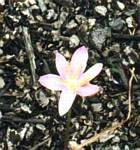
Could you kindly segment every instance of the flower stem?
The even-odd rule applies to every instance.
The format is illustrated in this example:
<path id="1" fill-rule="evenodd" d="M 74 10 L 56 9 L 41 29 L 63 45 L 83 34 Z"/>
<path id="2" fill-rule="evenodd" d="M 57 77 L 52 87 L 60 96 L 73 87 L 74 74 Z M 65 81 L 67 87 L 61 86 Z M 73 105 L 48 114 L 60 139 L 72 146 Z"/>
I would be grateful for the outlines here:
<path id="1" fill-rule="evenodd" d="M 69 110 L 69 112 L 67 114 L 67 118 L 65 131 L 64 140 L 64 150 L 67 150 L 68 149 L 67 145 L 68 147 L 69 134 L 70 128 L 71 114 L 71 110 Z"/>

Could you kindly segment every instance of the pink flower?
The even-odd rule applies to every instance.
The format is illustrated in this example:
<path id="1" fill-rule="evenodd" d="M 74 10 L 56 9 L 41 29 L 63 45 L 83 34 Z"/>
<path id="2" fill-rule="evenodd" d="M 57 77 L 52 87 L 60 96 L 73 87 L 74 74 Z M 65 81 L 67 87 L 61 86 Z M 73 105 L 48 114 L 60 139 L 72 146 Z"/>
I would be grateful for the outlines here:
<path id="1" fill-rule="evenodd" d="M 75 51 L 72 57 L 70 62 L 66 61 L 66 60 L 63 55 L 62 55 L 58 52 L 56 52 L 56 59 L 55 61 L 57 70 L 59 74 L 60 75 L 50 74 L 49 74 L 41 76 L 39 80 L 40 84 L 47 88 L 51 90 L 55 90 L 62 91 L 60 97 L 58 108 L 60 116 L 61 116 L 68 112 L 72 105 L 75 99 L 76 95 L 79 95 L 83 97 L 90 96 L 95 94 L 99 91 L 99 87 L 96 85 L 91 84 L 90 81 L 94 78 L 101 72 L 103 65 L 102 63 L 98 63 L 93 66 L 90 68 L 84 73 L 84 71 L 87 65 L 88 56 L 88 52 L 86 47 L 84 46 L 82 46 Z"/>

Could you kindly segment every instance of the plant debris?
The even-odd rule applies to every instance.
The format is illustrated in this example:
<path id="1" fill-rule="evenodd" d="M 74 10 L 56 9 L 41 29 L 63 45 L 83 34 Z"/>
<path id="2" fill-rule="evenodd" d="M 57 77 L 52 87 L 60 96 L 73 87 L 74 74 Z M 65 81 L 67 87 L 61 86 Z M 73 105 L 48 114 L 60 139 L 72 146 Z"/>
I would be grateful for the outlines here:
<path id="1" fill-rule="evenodd" d="M 4 149 L 11 150 L 15 149 L 20 150 L 45 150 L 43 149 L 56 150 L 71 149 L 76 150 L 80 149 L 91 150 L 95 149 L 100 150 L 104 149 L 121 150 L 136 150 L 140 149 L 140 88 L 140 4 L 139 0 L 106 0 L 108 1 L 98 0 L 94 1 L 90 0 L 45 0 L 7 1 L 1 0 L 0 3 L 0 149 Z M 77 96 L 71 111 L 71 116 L 69 134 L 69 144 L 66 146 L 64 142 L 65 140 L 66 116 L 60 117 L 58 113 L 58 102 L 60 93 L 49 90 L 41 86 L 38 82 L 39 77 L 45 74 L 50 73 L 57 74 L 55 66 L 55 53 L 57 49 L 66 59 L 70 60 L 75 50 L 83 45 L 88 47 L 89 58 L 87 68 L 98 62 L 104 63 L 104 67 L 102 73 L 91 83 L 100 85 L 100 91 L 96 96 L 83 99 Z"/>

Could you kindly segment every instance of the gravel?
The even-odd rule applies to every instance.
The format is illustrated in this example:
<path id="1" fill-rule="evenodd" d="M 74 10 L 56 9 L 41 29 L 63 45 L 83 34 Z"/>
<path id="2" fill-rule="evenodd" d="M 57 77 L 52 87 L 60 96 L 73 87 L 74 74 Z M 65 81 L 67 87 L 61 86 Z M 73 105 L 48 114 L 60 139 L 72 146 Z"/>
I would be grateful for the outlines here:
<path id="1" fill-rule="evenodd" d="M 131 75 L 130 69 L 135 68 L 134 77 L 131 89 L 131 103 L 132 109 L 129 120 L 119 128 L 113 132 L 104 134 L 104 137 L 83 148 L 87 150 L 140 150 L 140 119 L 139 115 L 140 111 L 140 44 L 140 2 L 137 0 L 130 0 L 126 1 L 122 0 L 110 0 L 104 1 L 98 0 L 94 1 L 88 0 L 36 0 L 27 0 L 23 2 L 19 1 L 6 1 L 0 0 L 0 149 L 14 150 L 21 150 L 34 149 L 42 150 L 46 149 L 53 150 L 64 150 L 65 129 L 67 120 L 66 116 L 60 117 L 58 113 L 58 100 L 60 93 L 48 90 L 39 85 L 38 80 L 39 76 L 49 73 L 57 73 L 55 65 L 55 51 L 58 50 L 69 60 L 76 49 L 84 44 L 88 48 L 89 58 L 86 70 L 97 62 L 102 62 L 104 66 L 102 73 L 90 83 L 99 85 L 101 90 L 98 94 L 91 97 L 87 97 L 84 101 L 78 95 L 72 108 L 69 132 L 69 139 L 74 145 L 79 144 L 83 141 L 101 132 L 110 127 L 114 124 L 122 121 L 126 119 L 128 112 L 128 96 L 129 82 Z M 26 32 L 28 39 L 25 44 L 25 34 L 23 29 L 27 28 Z M 32 67 L 29 62 L 34 62 Z M 30 45 L 26 44 L 31 40 Z M 30 49 L 32 57 L 30 58 Z M 34 78 L 32 72 L 34 70 Z M 34 65 L 35 68 L 31 69 Z"/>

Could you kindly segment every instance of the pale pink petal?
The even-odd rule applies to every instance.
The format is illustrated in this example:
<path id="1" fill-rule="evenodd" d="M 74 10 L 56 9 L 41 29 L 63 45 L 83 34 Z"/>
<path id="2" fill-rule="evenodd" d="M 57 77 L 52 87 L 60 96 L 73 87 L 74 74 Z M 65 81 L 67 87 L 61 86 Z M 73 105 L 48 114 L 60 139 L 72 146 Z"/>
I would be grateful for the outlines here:
<path id="1" fill-rule="evenodd" d="M 63 90 L 64 87 L 62 79 L 61 80 L 60 76 L 52 74 L 46 74 L 48 75 L 44 75 L 39 78 L 39 80 L 40 84 L 47 88 L 51 90 Z"/>
<path id="2" fill-rule="evenodd" d="M 78 76 L 82 74 L 80 73 L 83 73 L 87 65 L 88 56 L 88 52 L 86 47 L 85 46 L 81 46 L 83 47 L 78 48 L 74 53 L 72 57 L 71 61 L 70 65 L 71 63 L 71 70 L 73 75 L 77 77 L 80 77 Z"/>
<path id="3" fill-rule="evenodd" d="M 68 112 L 72 105 L 75 99 L 76 95 L 76 93 L 72 91 L 66 89 L 61 92 L 59 103 L 58 106 L 59 113 L 61 117 L 62 116 Z"/>
<path id="4" fill-rule="evenodd" d="M 81 85 L 82 85 L 86 84 L 94 78 L 101 72 L 103 65 L 102 63 L 98 63 L 96 64 L 90 68 L 80 77 L 80 81 Z"/>
<path id="5" fill-rule="evenodd" d="M 66 70 L 68 62 L 66 61 L 65 57 L 58 52 L 56 52 L 56 57 L 55 61 L 57 70 L 61 77 L 64 78 L 65 78 Z"/>
<path id="6" fill-rule="evenodd" d="M 80 87 L 80 88 L 77 92 L 77 94 L 83 97 L 95 95 L 99 90 L 99 86 L 91 84 L 87 84 L 87 85 Z"/>

